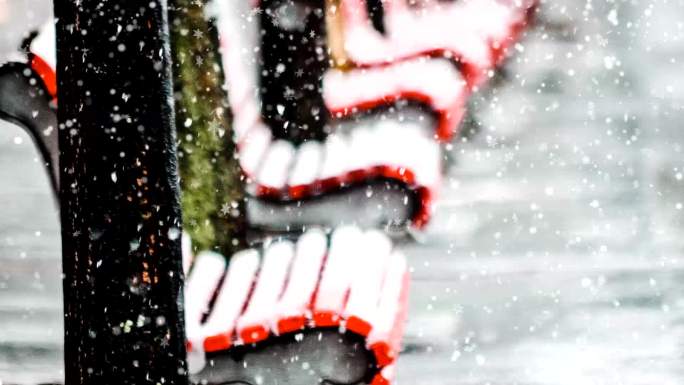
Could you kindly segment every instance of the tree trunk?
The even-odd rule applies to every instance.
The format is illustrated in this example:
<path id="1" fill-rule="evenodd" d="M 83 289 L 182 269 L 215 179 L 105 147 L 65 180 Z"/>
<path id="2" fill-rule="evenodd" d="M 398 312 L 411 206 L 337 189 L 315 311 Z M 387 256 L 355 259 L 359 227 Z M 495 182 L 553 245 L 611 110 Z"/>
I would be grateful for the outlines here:
<path id="1" fill-rule="evenodd" d="M 183 302 L 180 245 L 181 224 L 171 90 L 167 12 L 166 1 L 107 1 L 103 2 L 56 0 L 57 36 L 61 212 L 64 284 L 66 384 L 132 384 L 187 384 L 182 306 Z"/>
<path id="2" fill-rule="evenodd" d="M 204 15 L 202 1 L 176 0 L 171 2 L 171 23 L 172 53 L 174 61 L 176 113 L 176 125 L 178 129 L 180 171 L 181 175 L 182 203 L 185 228 L 192 238 L 194 250 L 216 250 L 227 257 L 246 246 L 245 195 L 243 177 L 237 160 L 227 96 L 222 87 L 224 82 L 218 47 L 217 31 Z"/>

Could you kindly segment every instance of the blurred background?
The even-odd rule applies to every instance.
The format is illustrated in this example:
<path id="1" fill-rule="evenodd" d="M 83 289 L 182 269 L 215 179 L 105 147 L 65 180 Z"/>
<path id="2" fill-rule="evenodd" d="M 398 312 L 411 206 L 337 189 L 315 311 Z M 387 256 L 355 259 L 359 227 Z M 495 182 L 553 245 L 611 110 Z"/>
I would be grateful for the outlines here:
<path id="1" fill-rule="evenodd" d="M 470 117 L 464 126 L 466 135 L 450 145 L 450 165 L 434 218 L 426 232 L 416 235 L 418 241 L 403 244 L 413 270 L 411 307 L 404 352 L 399 361 L 398 384 L 488 384 L 681 384 L 684 380 L 684 267 L 684 172 L 682 119 L 684 102 L 684 76 L 680 75 L 684 54 L 684 0 L 633 1 L 548 0 L 542 3 L 539 18 L 492 85 L 471 99 Z M 0 384 L 60 381 L 62 376 L 61 271 L 58 215 L 40 159 L 29 137 L 16 127 L 0 122 Z M 25 31 L 42 23 L 51 11 L 51 2 L 35 0 L 0 0 L 0 61 L 8 60 L 16 51 Z"/>

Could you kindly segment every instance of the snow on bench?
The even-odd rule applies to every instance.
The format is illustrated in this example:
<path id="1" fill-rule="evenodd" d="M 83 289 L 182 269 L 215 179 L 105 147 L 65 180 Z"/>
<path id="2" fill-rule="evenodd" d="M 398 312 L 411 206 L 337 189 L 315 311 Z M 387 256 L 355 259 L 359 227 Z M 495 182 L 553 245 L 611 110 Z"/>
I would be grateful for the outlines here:
<path id="1" fill-rule="evenodd" d="M 390 368 L 398 354 L 407 310 L 409 275 L 405 258 L 399 251 L 394 249 L 389 239 L 377 230 L 363 231 L 356 227 L 347 226 L 336 229 L 330 236 L 319 230 L 309 230 L 296 241 L 282 240 L 274 242 L 261 249 L 251 249 L 239 252 L 230 257 L 228 265 L 222 256 L 212 252 L 203 252 L 198 255 L 186 282 L 186 296 L 191 300 L 186 307 L 186 331 L 192 356 L 231 349 L 235 347 L 267 341 L 270 337 L 311 330 L 336 327 L 340 330 L 355 333 L 364 339 L 366 348 L 374 356 L 378 372 L 373 384 L 386 383 L 392 379 Z"/>

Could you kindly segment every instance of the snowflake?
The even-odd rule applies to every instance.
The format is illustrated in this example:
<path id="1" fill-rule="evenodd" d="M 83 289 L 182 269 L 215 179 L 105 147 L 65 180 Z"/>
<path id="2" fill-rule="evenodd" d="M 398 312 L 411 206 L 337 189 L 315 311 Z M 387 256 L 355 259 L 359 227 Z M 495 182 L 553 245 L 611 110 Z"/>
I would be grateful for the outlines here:
<path id="1" fill-rule="evenodd" d="M 295 98 L 295 91 L 292 89 L 288 87 L 287 86 L 284 92 L 284 98 L 287 100 L 294 100 Z"/>
<path id="2" fill-rule="evenodd" d="M 596 38 L 597 44 L 601 47 L 606 47 L 608 44 L 608 39 L 607 39 L 601 35 L 597 35 Z"/>
<path id="3" fill-rule="evenodd" d="M 225 130 L 222 128 L 218 121 L 214 119 L 214 120 L 210 121 L 208 127 L 209 132 L 216 136 L 220 138 L 225 134 Z"/>
<path id="4" fill-rule="evenodd" d="M 222 204 L 220 211 L 221 215 L 224 216 L 224 217 L 229 215 L 231 211 L 231 206 L 228 202 Z"/>
<path id="5" fill-rule="evenodd" d="M 169 345 L 169 341 L 170 337 L 167 333 L 161 341 L 160 340 L 160 345 L 163 347 L 168 347 Z"/>
<path id="6" fill-rule="evenodd" d="M 203 36 L 203 32 L 198 29 L 196 29 L 193 31 L 193 35 L 194 37 L 199 39 L 200 38 Z"/>
<path id="7" fill-rule="evenodd" d="M 90 49 L 86 48 L 84 48 L 81 50 L 82 56 L 82 62 L 85 63 L 86 61 L 86 57 Z"/>

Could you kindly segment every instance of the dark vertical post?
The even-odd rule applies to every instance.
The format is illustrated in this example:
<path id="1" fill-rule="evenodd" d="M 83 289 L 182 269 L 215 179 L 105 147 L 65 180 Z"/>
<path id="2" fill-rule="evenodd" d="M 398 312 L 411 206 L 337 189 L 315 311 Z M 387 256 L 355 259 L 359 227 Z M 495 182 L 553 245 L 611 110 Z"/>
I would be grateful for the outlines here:
<path id="1" fill-rule="evenodd" d="M 181 227 L 170 72 L 166 0 L 132 1 L 56 0 L 57 36 L 61 212 L 65 308 L 65 373 L 67 385 L 82 384 L 187 384 L 182 316 L 182 283 L 180 244 Z"/>

